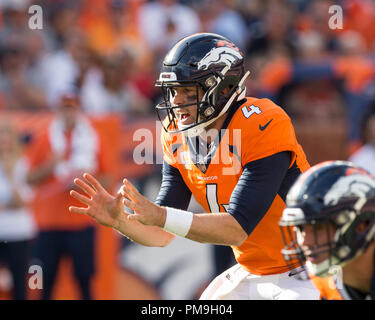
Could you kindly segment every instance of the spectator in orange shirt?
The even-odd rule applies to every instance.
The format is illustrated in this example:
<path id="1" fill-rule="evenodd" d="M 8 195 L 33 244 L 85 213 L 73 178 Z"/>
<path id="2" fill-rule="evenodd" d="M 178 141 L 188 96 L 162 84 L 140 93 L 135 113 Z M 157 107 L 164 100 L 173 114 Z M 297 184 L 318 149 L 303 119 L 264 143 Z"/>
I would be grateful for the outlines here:
<path id="1" fill-rule="evenodd" d="M 91 299 L 91 288 L 90 284 L 94 271 L 94 228 L 87 217 L 69 215 L 68 206 L 71 202 L 68 191 L 72 186 L 72 176 L 87 170 L 91 172 L 100 172 L 102 167 L 99 156 L 100 147 L 98 135 L 92 125 L 80 110 L 80 103 L 76 93 L 69 93 L 61 96 L 56 116 L 51 123 L 44 134 L 36 141 L 30 156 L 30 162 L 31 168 L 28 174 L 28 180 L 35 188 L 35 200 L 34 207 L 36 218 L 40 232 L 35 247 L 34 257 L 40 261 L 43 269 L 44 282 L 43 299 L 50 299 L 54 282 L 58 268 L 60 257 L 65 253 L 69 254 L 73 260 L 75 277 L 78 282 L 83 299 Z"/>

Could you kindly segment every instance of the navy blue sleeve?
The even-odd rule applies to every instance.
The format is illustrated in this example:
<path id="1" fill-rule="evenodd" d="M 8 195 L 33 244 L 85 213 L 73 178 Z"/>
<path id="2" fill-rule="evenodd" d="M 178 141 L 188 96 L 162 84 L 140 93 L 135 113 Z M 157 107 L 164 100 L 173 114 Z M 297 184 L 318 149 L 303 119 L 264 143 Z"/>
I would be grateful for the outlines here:
<path id="1" fill-rule="evenodd" d="M 236 219 L 248 235 L 254 230 L 257 225 L 267 212 L 280 189 L 288 171 L 290 163 L 290 152 L 284 151 L 268 157 L 251 162 L 245 165 L 244 170 L 238 182 L 231 195 L 229 206 L 227 211 Z"/>
<path id="2" fill-rule="evenodd" d="M 162 181 L 158 196 L 155 203 L 162 206 L 166 206 L 176 208 L 176 209 L 187 210 L 191 197 L 191 192 L 186 185 L 179 171 L 175 168 L 164 161 L 163 163 L 162 176 Z"/>

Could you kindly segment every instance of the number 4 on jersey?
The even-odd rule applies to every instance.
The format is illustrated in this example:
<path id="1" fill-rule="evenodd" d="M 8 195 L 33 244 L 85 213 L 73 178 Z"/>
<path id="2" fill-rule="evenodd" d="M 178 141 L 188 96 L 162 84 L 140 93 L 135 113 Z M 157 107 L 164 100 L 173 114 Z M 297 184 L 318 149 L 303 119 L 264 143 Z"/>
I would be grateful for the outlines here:
<path id="1" fill-rule="evenodd" d="M 260 114 L 262 112 L 259 107 L 257 107 L 253 105 L 249 106 L 244 106 L 242 109 L 242 111 L 245 117 L 248 118 L 253 114 L 256 113 L 256 114 Z"/>
<path id="2" fill-rule="evenodd" d="M 207 184 L 206 187 L 206 197 L 210 212 L 216 213 L 220 212 L 220 204 L 218 203 L 217 190 L 217 185 L 216 183 L 214 184 Z M 226 212 L 229 206 L 229 204 L 222 204 L 222 205 Z"/>

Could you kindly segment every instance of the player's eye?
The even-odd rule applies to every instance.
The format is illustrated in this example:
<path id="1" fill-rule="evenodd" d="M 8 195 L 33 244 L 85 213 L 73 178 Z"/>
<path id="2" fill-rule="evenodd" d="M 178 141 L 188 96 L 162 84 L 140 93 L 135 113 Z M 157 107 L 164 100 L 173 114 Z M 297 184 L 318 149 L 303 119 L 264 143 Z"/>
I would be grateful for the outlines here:
<path id="1" fill-rule="evenodd" d="M 194 89 L 190 88 L 185 88 L 184 87 L 183 92 L 187 94 L 191 94 L 191 93 L 195 92 Z"/>

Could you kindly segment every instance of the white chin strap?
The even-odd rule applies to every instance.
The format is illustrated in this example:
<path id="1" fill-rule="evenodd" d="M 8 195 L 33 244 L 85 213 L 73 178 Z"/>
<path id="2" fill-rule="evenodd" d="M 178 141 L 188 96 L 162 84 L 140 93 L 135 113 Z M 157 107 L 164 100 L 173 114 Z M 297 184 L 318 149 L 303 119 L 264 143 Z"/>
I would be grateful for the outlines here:
<path id="1" fill-rule="evenodd" d="M 310 274 L 315 275 L 321 277 L 326 277 L 334 274 L 335 273 L 335 269 L 334 268 L 338 266 L 344 266 L 346 263 L 341 262 L 340 264 L 338 259 L 334 257 L 331 257 L 331 262 L 329 258 L 317 264 L 314 264 L 309 261 L 306 261 L 306 267 L 309 273 Z"/>
<path id="2" fill-rule="evenodd" d="M 200 135 L 204 132 L 206 127 L 215 121 L 225 113 L 227 112 L 229 108 L 235 100 L 240 101 L 246 97 L 246 87 L 243 85 L 246 79 L 250 74 L 248 70 L 239 82 L 237 87 L 235 91 L 225 105 L 219 114 L 214 118 L 206 122 L 200 124 L 190 129 L 181 132 L 187 137 L 195 137 Z M 178 128 L 184 129 L 190 125 L 183 125 L 178 122 Z M 228 65 L 221 71 L 223 76 L 229 69 Z M 218 85 L 222 81 L 220 77 L 216 77 L 216 88 Z M 198 119 L 199 121 L 200 115 Z"/>
<path id="3" fill-rule="evenodd" d="M 306 267 L 308 271 L 308 273 L 312 275 L 316 275 L 321 277 L 325 277 L 330 274 L 328 272 L 330 266 L 329 261 L 329 259 L 327 259 L 317 264 L 314 264 L 309 261 L 306 262 Z"/>

